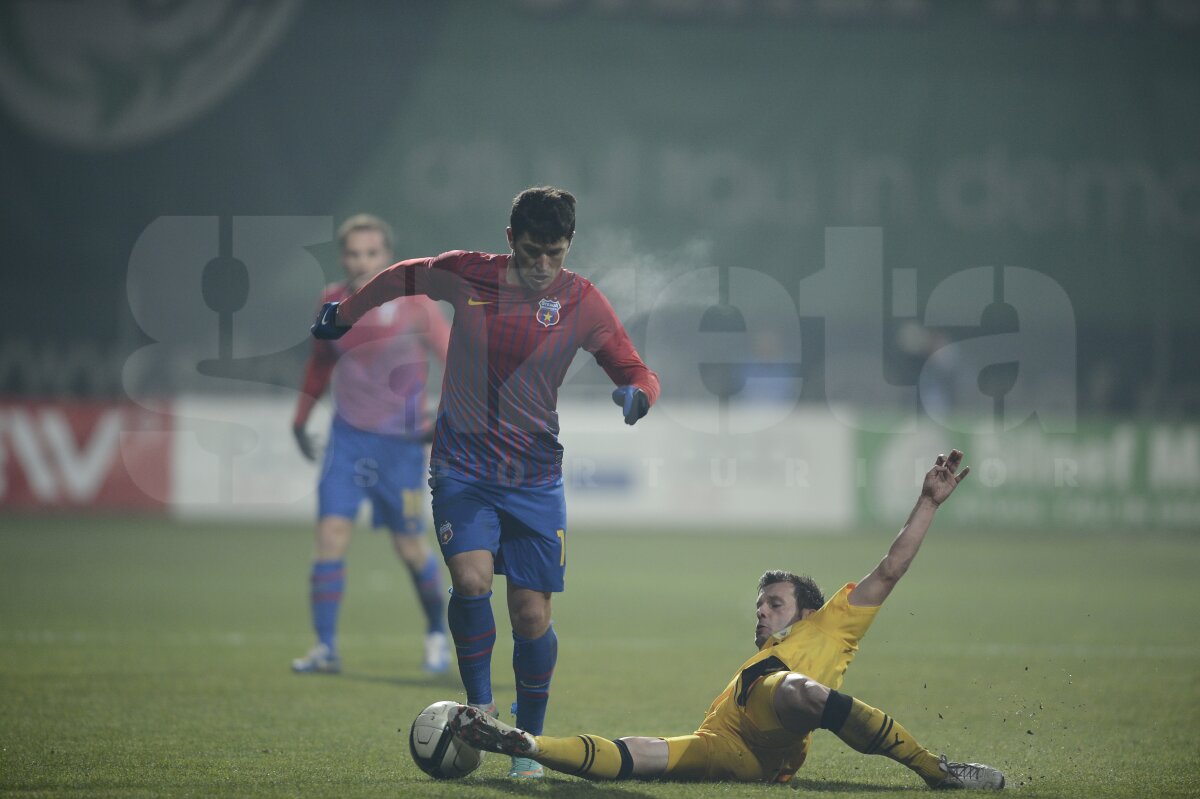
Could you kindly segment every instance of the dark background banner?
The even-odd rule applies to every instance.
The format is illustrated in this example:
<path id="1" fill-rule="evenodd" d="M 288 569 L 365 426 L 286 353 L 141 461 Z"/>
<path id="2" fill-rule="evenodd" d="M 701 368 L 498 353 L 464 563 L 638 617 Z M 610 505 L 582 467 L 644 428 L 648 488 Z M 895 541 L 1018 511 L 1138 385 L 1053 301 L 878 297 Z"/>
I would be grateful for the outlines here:
<path id="1" fill-rule="evenodd" d="M 915 276 L 917 322 L 925 299 L 950 276 L 973 267 L 1018 267 L 1044 274 L 1064 289 L 1074 316 L 1080 406 L 1086 410 L 1194 413 L 1200 404 L 1197 305 L 1200 287 L 1200 4 L 1192 2 L 562 2 L 330 3 L 265 0 L 261 2 L 6 2 L 0 5 L 0 224 L 3 230 L 4 309 L 0 316 L 0 388 L 9 393 L 120 394 L 126 358 L 150 339 L 135 306 L 146 294 L 129 282 L 137 245 L 162 217 L 315 217 L 300 243 L 331 280 L 338 276 L 332 227 L 349 213 L 371 210 L 397 225 L 399 257 L 457 248 L 503 250 L 508 202 L 527 184 L 561 183 L 580 198 L 580 231 L 571 264 L 593 277 L 626 267 L 652 275 L 715 267 L 766 273 L 803 306 L 804 280 L 824 265 L 826 227 L 882 227 L 884 268 Z M 294 383 L 319 274 L 281 264 L 256 273 L 297 319 L 296 336 L 260 357 L 257 384 Z M 869 317 L 881 313 L 848 291 L 831 298 L 829 313 Z M 196 305 L 204 258 L 194 278 L 161 302 Z M 652 302 L 618 304 L 636 330 Z M 165 371 L 151 382 L 163 390 L 190 387 Z M 889 338 L 885 358 L 902 361 L 901 347 Z"/>

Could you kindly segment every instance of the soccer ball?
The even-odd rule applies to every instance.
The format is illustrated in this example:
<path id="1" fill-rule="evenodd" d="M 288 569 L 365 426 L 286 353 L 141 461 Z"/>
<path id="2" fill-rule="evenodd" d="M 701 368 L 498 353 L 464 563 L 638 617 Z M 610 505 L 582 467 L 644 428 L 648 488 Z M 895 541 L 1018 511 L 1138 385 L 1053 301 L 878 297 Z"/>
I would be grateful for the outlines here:
<path id="1" fill-rule="evenodd" d="M 420 769 L 435 779 L 459 778 L 471 773 L 479 766 L 482 758 L 481 753 L 456 737 L 448 726 L 448 713 L 458 704 L 451 701 L 439 701 L 424 709 L 415 719 L 410 730 L 409 741 L 411 756 Z"/>

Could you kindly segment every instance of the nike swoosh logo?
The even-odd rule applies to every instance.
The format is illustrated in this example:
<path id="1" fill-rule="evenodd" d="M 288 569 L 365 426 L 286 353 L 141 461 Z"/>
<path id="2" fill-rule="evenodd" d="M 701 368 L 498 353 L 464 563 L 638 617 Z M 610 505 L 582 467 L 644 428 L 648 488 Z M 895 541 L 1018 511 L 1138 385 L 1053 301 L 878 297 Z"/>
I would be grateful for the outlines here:
<path id="1" fill-rule="evenodd" d="M 474 298 L 468 298 L 468 306 L 477 306 L 491 304 L 492 301 L 481 301 Z"/>

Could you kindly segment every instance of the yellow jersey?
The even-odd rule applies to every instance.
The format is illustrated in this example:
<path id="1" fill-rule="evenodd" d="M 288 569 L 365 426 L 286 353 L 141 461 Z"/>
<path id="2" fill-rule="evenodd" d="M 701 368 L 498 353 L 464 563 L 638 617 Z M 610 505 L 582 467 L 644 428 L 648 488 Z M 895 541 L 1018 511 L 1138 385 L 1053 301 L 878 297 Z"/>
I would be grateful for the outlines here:
<path id="1" fill-rule="evenodd" d="M 725 690 L 712 702 L 698 733 L 732 734 L 740 738 L 760 762 L 764 775 L 787 779 L 802 764 L 807 751 L 810 735 L 798 736 L 779 727 L 776 720 L 763 718 L 766 710 L 749 701 L 751 690 L 769 675 L 781 672 L 798 672 L 836 691 L 842 685 L 845 673 L 858 648 L 858 644 L 877 614 L 879 607 L 851 606 L 847 599 L 856 584 L 848 583 L 818 610 L 768 638 L 757 653 L 742 664 Z"/>

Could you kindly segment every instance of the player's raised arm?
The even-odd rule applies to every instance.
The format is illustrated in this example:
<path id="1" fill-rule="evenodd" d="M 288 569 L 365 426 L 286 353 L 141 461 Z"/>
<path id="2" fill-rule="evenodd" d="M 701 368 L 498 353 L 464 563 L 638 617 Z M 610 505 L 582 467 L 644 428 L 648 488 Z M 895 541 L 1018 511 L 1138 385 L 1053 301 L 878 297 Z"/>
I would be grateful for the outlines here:
<path id="1" fill-rule="evenodd" d="M 969 473 L 969 466 L 958 471 L 964 454 L 955 448 L 949 456 L 939 455 L 933 467 L 925 476 L 920 495 L 906 523 L 892 544 L 887 554 L 874 570 L 861 580 L 849 595 L 848 600 L 851 605 L 866 606 L 880 606 L 910 566 L 922 543 L 937 509 Z"/>
<path id="2" fill-rule="evenodd" d="M 421 294 L 440 299 L 450 273 L 443 269 L 457 260 L 458 253 L 446 253 L 435 258 L 424 258 L 401 261 L 381 271 L 353 294 L 342 302 L 329 302 L 322 307 L 311 329 L 313 336 L 319 339 L 338 339 L 369 310 L 396 298 Z"/>

